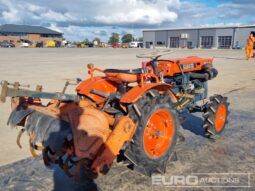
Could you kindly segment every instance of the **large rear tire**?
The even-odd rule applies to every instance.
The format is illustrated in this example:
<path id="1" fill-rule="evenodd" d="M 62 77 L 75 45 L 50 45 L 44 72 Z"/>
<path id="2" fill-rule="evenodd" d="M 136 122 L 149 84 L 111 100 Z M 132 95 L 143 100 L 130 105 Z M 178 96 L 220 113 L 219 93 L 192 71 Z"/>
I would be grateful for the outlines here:
<path id="1" fill-rule="evenodd" d="M 154 173 L 164 173 L 166 168 L 166 164 L 172 153 L 176 144 L 178 135 L 178 129 L 180 125 L 179 120 L 176 113 L 174 104 L 172 102 L 169 93 L 166 92 L 162 94 L 155 90 L 150 90 L 143 95 L 140 99 L 133 104 L 128 107 L 128 114 L 136 124 L 137 128 L 136 132 L 133 137 L 133 141 L 128 145 L 124 152 L 125 157 L 129 160 L 132 164 L 133 169 L 145 175 L 150 176 Z"/>

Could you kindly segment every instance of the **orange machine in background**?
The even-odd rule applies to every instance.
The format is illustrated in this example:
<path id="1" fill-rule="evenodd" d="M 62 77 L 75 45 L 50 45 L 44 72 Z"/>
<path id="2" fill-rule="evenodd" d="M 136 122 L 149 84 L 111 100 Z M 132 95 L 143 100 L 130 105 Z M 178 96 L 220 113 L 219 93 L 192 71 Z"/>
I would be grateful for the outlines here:
<path id="1" fill-rule="evenodd" d="M 255 32 L 251 32 L 249 38 L 247 40 L 246 53 L 246 57 L 248 61 L 253 55 L 253 49 L 255 40 L 254 33 Z"/>

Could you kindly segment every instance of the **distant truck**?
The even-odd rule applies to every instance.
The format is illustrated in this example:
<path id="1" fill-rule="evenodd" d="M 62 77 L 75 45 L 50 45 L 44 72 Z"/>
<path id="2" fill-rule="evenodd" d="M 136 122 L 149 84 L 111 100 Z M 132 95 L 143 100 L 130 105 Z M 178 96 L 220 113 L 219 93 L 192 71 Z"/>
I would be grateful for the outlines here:
<path id="1" fill-rule="evenodd" d="M 130 48 L 143 48 L 143 42 L 139 42 L 133 41 L 134 42 L 130 42 L 129 45 Z"/>

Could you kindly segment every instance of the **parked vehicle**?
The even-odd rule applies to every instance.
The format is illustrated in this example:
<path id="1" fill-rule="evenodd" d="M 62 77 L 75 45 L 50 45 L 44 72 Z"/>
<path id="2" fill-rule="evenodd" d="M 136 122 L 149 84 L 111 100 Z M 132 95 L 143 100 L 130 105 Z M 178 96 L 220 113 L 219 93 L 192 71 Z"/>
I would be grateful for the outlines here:
<path id="1" fill-rule="evenodd" d="M 56 47 L 56 45 L 55 41 L 50 41 L 46 43 L 46 47 Z"/>
<path id="2" fill-rule="evenodd" d="M 75 44 L 71 43 L 67 43 L 66 46 L 66 47 L 71 48 L 76 48 L 77 46 Z"/>
<path id="3" fill-rule="evenodd" d="M 0 45 L 0 47 L 8 48 L 12 48 L 15 47 L 15 44 L 11 42 L 1 42 Z"/>
<path id="4" fill-rule="evenodd" d="M 54 41 L 55 43 L 55 47 L 60 48 L 62 45 L 63 44 L 59 41 Z"/>
<path id="5" fill-rule="evenodd" d="M 127 43 L 122 43 L 121 46 L 121 48 L 128 48 L 129 47 Z"/>
<path id="6" fill-rule="evenodd" d="M 35 46 L 35 47 L 39 48 L 43 48 L 44 44 L 43 42 L 37 42 Z"/>
<path id="7" fill-rule="evenodd" d="M 86 45 L 90 48 L 94 47 L 94 44 L 93 43 L 89 43 Z"/>
<path id="8" fill-rule="evenodd" d="M 134 42 L 130 42 L 129 45 L 130 48 L 143 48 L 143 42 L 139 42 L 133 41 Z"/>
<path id="9" fill-rule="evenodd" d="M 28 48 L 30 45 L 30 44 L 26 42 L 22 42 L 24 43 L 21 43 L 20 47 Z"/>
<path id="10" fill-rule="evenodd" d="M 143 48 L 143 42 L 139 42 L 138 44 L 138 48 Z"/>
<path id="11" fill-rule="evenodd" d="M 116 42 L 112 44 L 112 47 L 115 48 L 120 48 L 121 46 L 122 45 L 118 42 Z"/>
<path id="12" fill-rule="evenodd" d="M 85 48 L 85 44 L 83 43 L 78 43 L 77 46 L 77 48 Z"/>

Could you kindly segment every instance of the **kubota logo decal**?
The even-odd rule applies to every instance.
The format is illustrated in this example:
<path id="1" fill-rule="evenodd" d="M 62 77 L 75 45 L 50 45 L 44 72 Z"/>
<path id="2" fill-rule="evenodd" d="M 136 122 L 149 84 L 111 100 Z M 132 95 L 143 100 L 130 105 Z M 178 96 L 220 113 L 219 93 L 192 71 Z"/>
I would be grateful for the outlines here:
<path id="1" fill-rule="evenodd" d="M 181 68 L 184 69 L 192 69 L 196 67 L 196 64 L 181 64 Z"/>

